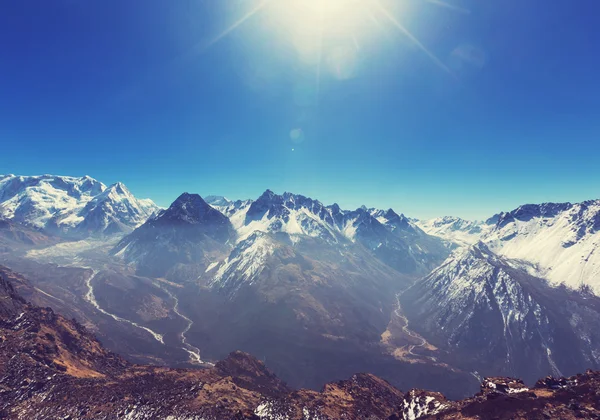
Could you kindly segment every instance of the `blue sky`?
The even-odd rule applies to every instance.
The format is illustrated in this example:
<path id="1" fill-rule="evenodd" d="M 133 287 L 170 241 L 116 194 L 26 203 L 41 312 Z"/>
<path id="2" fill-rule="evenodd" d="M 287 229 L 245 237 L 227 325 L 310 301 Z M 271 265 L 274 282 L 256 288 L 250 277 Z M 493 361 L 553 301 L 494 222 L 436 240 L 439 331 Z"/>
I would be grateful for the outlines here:
<path id="1" fill-rule="evenodd" d="M 443 4 L 421 0 L 380 0 L 381 8 L 366 0 L 353 0 L 317 21 L 307 10 L 293 10 L 295 0 L 274 0 L 228 33 L 223 32 L 257 7 L 261 0 L 101 0 L 24 0 L 5 3 L 0 19 L 0 138 L 0 173 L 90 175 L 108 184 L 121 180 L 139 197 L 149 197 L 165 207 L 183 191 L 224 195 L 234 198 L 256 197 L 266 189 L 297 192 L 351 209 L 362 205 L 391 208 L 417 218 L 451 214 L 476 219 L 529 202 L 573 201 L 600 197 L 600 84 L 598 80 L 600 33 L 596 22 L 600 7 L 596 0 L 510 0 L 496 1 L 464 0 Z M 409 39 L 395 23 L 409 31 L 422 46 Z M 320 44 L 313 42 L 317 22 L 320 26 Z"/>

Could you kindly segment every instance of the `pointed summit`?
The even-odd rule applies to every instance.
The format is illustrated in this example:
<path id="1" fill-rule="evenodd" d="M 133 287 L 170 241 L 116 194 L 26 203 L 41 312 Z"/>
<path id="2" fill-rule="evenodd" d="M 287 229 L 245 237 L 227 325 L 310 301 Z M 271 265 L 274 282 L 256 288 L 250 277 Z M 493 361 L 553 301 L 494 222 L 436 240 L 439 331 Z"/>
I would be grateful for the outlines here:
<path id="1" fill-rule="evenodd" d="M 196 224 L 206 220 L 227 218 L 217 210 L 212 207 L 198 194 L 192 194 L 185 192 L 178 197 L 165 212 L 161 217 L 167 220 L 174 221 L 179 220 L 191 224 Z"/>
<path id="2" fill-rule="evenodd" d="M 111 188 L 112 188 L 117 192 L 121 194 L 130 194 L 129 190 L 126 187 L 123 183 L 119 182 L 118 182 L 108 187 Z"/>
<path id="3" fill-rule="evenodd" d="M 118 201 L 123 199 L 134 198 L 130 192 L 123 183 L 119 182 L 113 184 L 108 187 L 91 201 L 101 201 L 109 199 L 109 200 Z"/>
<path id="4" fill-rule="evenodd" d="M 258 199 L 251 204 L 246 215 L 245 224 L 249 223 L 253 220 L 259 220 L 267 214 L 269 218 L 277 216 L 281 216 L 285 217 L 290 211 L 283 206 L 284 202 L 283 196 L 275 194 L 272 190 L 267 189 Z"/>
<path id="5" fill-rule="evenodd" d="M 184 192 L 171 204 L 170 208 L 180 208 L 178 207 L 184 208 L 189 206 L 194 207 L 207 207 L 208 205 L 200 195 L 196 194 L 192 194 Z"/>
<path id="6" fill-rule="evenodd" d="M 158 208 L 151 200 L 142 200 L 138 199 L 131 194 L 124 184 L 119 182 L 111 185 L 102 192 L 87 203 L 86 205 L 77 215 L 83 219 L 77 228 L 81 232 L 94 232 L 98 234 L 107 235 L 118 233 L 128 233 L 148 219 Z"/>
<path id="7" fill-rule="evenodd" d="M 272 190 L 268 189 L 259 197 L 259 201 L 261 199 L 270 198 L 268 199 L 275 197 L 273 196 L 277 196 L 276 195 Z"/>
<path id="8" fill-rule="evenodd" d="M 198 194 L 183 193 L 173 202 L 169 208 L 157 216 L 150 219 L 129 235 L 123 238 L 111 252 L 115 255 L 121 257 L 128 263 L 133 263 L 137 266 L 139 274 L 157 276 L 169 276 L 173 268 L 187 266 L 193 272 L 204 272 L 208 263 L 207 255 L 212 255 L 225 252 L 229 249 L 227 244 L 235 238 L 235 233 L 229 219 L 219 211 L 212 207 Z"/>

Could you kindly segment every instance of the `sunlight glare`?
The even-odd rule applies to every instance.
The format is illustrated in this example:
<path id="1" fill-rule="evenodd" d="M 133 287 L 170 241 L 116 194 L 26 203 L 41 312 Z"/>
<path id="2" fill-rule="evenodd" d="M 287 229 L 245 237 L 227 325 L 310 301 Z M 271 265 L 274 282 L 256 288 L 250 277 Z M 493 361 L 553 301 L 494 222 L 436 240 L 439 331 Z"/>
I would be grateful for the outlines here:
<path id="1" fill-rule="evenodd" d="M 273 2 L 268 12 L 269 26 L 276 28 L 276 33 L 291 40 L 300 58 L 304 63 L 318 65 L 329 46 L 348 43 L 357 44 L 356 38 L 365 35 L 365 31 L 372 27 L 366 20 L 367 13 L 365 9 L 368 0 L 286 0 L 288 1 Z"/>
<path id="2" fill-rule="evenodd" d="M 303 2 L 309 10 L 316 14 L 319 17 L 323 19 L 328 19 L 335 18 L 342 13 L 349 7 L 354 7 L 358 0 L 305 0 Z"/>

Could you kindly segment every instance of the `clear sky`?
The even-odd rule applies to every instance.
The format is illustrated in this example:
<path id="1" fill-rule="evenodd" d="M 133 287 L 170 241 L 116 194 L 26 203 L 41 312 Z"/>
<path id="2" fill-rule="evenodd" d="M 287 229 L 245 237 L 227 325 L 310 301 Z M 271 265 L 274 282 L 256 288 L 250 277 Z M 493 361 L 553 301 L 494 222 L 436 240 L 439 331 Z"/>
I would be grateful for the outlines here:
<path id="1" fill-rule="evenodd" d="M 4 2 L 0 18 L 0 173 L 90 175 L 108 184 L 121 180 L 136 194 L 166 206 L 183 191 L 225 195 L 232 198 L 255 198 L 268 187 L 276 192 L 293 191 L 350 209 L 362 205 L 390 208 L 414 217 L 453 215 L 479 219 L 526 202 L 579 201 L 600 196 L 600 3 L 596 0 L 447 0 L 319 0 L 270 0 L 21 0 Z"/>

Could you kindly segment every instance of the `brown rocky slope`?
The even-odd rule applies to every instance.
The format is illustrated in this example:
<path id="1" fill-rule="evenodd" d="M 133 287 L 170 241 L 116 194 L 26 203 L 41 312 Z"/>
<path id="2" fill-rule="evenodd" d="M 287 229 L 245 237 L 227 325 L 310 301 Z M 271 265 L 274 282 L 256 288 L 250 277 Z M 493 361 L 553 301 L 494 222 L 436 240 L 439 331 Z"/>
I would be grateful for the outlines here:
<path id="1" fill-rule="evenodd" d="M 504 378 L 489 378 L 484 381 L 481 392 L 474 397 L 456 402 L 446 400 L 441 394 L 416 390 L 404 394 L 383 380 L 369 374 L 355 375 L 348 380 L 325 385 L 321 392 L 306 390 L 293 391 L 269 371 L 262 363 L 246 353 L 236 352 L 209 369 L 179 369 L 134 365 L 105 349 L 84 327 L 55 313 L 51 309 L 33 306 L 19 296 L 9 281 L 0 276 L 0 418 L 31 419 L 164 419 L 339 419 L 494 418 L 503 419 L 526 418 L 600 418 L 600 373 L 590 372 L 567 379 L 546 378 L 529 390 L 521 381 Z"/>

